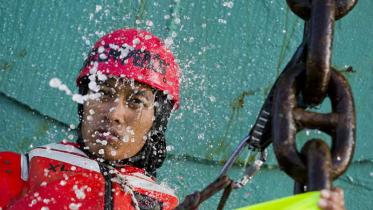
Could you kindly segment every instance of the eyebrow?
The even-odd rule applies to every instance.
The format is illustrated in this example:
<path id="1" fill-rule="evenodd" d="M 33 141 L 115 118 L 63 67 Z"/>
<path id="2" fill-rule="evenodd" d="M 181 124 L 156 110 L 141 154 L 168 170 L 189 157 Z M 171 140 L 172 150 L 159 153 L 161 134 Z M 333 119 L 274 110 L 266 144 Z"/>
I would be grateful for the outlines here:
<path id="1" fill-rule="evenodd" d="M 116 91 L 115 88 L 105 85 L 102 85 L 101 84 L 100 89 L 113 92 L 113 90 Z"/>
<path id="2" fill-rule="evenodd" d="M 135 87 L 133 90 L 132 88 L 130 89 L 133 95 L 139 96 L 143 96 L 147 98 L 148 98 L 146 93 L 150 92 L 149 91 L 154 95 L 155 95 L 155 91 L 154 93 L 153 89 L 141 89 L 144 87 L 138 86 L 140 87 Z M 116 84 L 116 82 L 114 83 L 107 81 L 99 81 L 98 83 L 101 87 L 101 88 L 106 90 L 111 89 L 109 90 L 115 89 L 113 90 L 117 91 L 115 86 Z"/>
<path id="3" fill-rule="evenodd" d="M 142 96 L 148 99 L 150 99 L 148 93 L 147 95 L 148 91 L 150 91 L 152 93 L 154 93 L 149 90 L 134 90 L 133 90 L 132 94 L 135 96 Z"/>

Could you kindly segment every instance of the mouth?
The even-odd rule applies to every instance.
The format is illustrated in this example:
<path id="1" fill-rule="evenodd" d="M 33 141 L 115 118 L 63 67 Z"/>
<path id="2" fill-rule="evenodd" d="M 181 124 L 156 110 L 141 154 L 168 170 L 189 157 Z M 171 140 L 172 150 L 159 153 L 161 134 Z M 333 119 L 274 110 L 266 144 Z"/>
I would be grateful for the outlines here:
<path id="1" fill-rule="evenodd" d="M 102 143 L 100 144 L 106 145 L 108 143 L 113 142 L 121 140 L 120 139 L 119 135 L 117 133 L 105 130 L 96 130 L 93 135 L 93 137 L 97 139 L 97 143 Z"/>

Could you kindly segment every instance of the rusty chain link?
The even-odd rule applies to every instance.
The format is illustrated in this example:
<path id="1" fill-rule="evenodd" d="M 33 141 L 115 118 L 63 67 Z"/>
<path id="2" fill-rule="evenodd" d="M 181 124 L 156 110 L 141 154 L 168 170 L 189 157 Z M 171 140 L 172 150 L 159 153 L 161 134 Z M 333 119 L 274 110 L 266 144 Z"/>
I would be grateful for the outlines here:
<path id="1" fill-rule="evenodd" d="M 312 105 L 321 103 L 325 97 L 327 88 L 330 78 L 330 69 L 332 41 L 335 15 L 335 0 L 312 0 L 312 4 L 311 15 L 309 23 L 310 30 L 309 30 L 307 46 L 306 75 L 305 85 L 303 89 L 303 100 L 308 104 Z"/>
<path id="2" fill-rule="evenodd" d="M 280 167 L 290 176 L 300 183 L 307 184 L 307 168 L 303 156 L 296 150 L 295 139 L 296 133 L 303 129 L 317 129 L 326 133 L 332 137 L 332 146 L 331 150 L 332 160 L 332 166 L 331 168 L 332 178 L 335 179 L 345 171 L 350 161 L 353 154 L 355 142 L 354 143 L 355 129 L 355 117 L 354 106 L 351 92 L 347 82 L 342 75 L 333 69 L 331 79 L 328 88 L 328 95 L 332 104 L 332 112 L 327 114 L 311 112 L 299 107 L 296 100 L 300 91 L 302 82 L 301 78 L 305 76 L 305 64 L 299 64 L 281 78 L 276 89 L 274 101 L 279 103 L 274 103 L 273 126 L 273 145 Z"/>
<path id="3" fill-rule="evenodd" d="M 307 56 L 297 64 L 289 69 L 285 69 L 284 74 L 280 76 L 275 88 L 272 125 L 273 145 L 278 162 L 281 168 L 296 181 L 295 192 L 300 192 L 312 190 L 318 190 L 331 187 L 331 182 L 343 173 L 347 168 L 352 158 L 355 144 L 355 114 L 353 98 L 349 85 L 344 76 L 330 66 L 331 61 L 334 18 L 340 18 L 345 15 L 353 8 L 357 1 L 353 0 L 348 1 L 334 0 L 317 0 L 307 1 L 287 0 L 289 7 L 298 15 L 305 20 L 305 27 L 304 42 L 307 47 L 304 49 Z M 295 134 L 304 129 L 317 129 L 331 136 L 332 140 L 331 149 L 321 140 L 311 140 L 305 144 L 301 152 L 297 150 L 295 142 Z M 332 112 L 325 114 L 308 111 L 307 107 L 319 105 L 326 96 L 331 100 Z"/>
<path id="4" fill-rule="evenodd" d="M 323 100 L 325 98 L 327 86 L 330 78 L 330 69 L 331 55 L 334 21 L 346 15 L 356 4 L 358 0 L 287 0 L 287 2 L 292 11 L 310 24 L 310 29 L 308 32 L 308 37 L 306 37 L 308 46 L 306 64 L 307 62 L 307 71 L 306 84 L 303 89 L 305 103 L 312 105 L 315 104 L 320 104 Z"/>
<path id="5" fill-rule="evenodd" d="M 294 187 L 294 192 L 299 193 L 306 191 L 304 190 L 311 191 L 323 189 L 331 189 L 332 178 L 330 172 L 331 164 L 331 157 L 328 145 L 324 141 L 317 139 L 312 139 L 307 142 L 303 147 L 301 153 L 304 159 L 307 164 L 307 178 L 308 176 L 307 185 L 307 189 L 305 189 L 304 184 L 297 183 Z"/>
<path id="6" fill-rule="evenodd" d="M 298 16 L 304 20 L 308 20 L 309 19 L 311 15 L 312 5 L 315 1 L 316 0 L 287 0 L 287 3 L 290 9 Z M 338 0 L 336 1 L 334 0 L 336 6 L 335 9 L 335 20 L 338 20 L 346 15 L 353 9 L 357 2 L 357 0 Z"/>

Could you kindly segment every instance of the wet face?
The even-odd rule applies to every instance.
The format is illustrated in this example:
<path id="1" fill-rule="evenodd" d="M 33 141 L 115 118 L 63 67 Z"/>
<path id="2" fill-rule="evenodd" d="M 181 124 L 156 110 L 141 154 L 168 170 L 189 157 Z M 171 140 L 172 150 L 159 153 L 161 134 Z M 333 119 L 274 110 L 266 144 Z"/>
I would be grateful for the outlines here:
<path id="1" fill-rule="evenodd" d="M 100 92 L 101 96 L 99 98 L 86 101 L 83 106 L 84 111 L 81 131 L 85 147 L 95 156 L 111 161 L 124 159 L 132 157 L 140 151 L 146 142 L 147 136 L 152 126 L 154 119 L 154 108 L 155 96 L 151 88 L 145 85 L 123 79 L 111 78 L 100 84 Z"/>

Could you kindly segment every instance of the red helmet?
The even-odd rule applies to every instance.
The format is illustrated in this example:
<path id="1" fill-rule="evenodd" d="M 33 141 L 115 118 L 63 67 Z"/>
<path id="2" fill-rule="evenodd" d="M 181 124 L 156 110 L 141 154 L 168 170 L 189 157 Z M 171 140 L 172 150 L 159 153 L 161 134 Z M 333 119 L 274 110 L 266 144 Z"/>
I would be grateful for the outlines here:
<path id="1" fill-rule="evenodd" d="M 91 74 L 99 72 L 106 75 L 131 78 L 137 81 L 148 85 L 159 90 L 165 91 L 172 99 L 173 105 L 179 106 L 179 80 L 180 72 L 178 64 L 176 63 L 173 55 L 170 50 L 165 47 L 163 42 L 157 37 L 147 31 L 135 29 L 119 29 L 102 37 L 96 42 L 87 59 L 81 71 L 76 80 L 78 85 L 80 84 L 80 79 Z"/>

